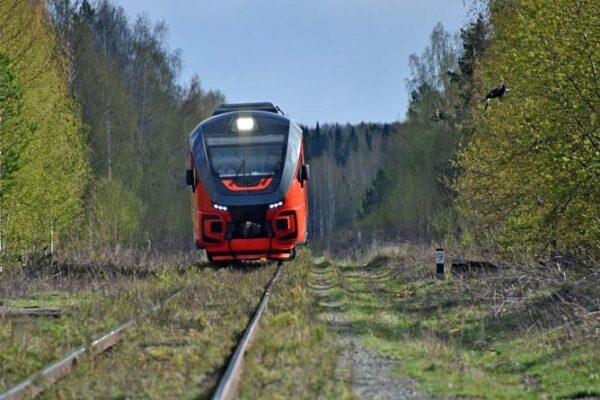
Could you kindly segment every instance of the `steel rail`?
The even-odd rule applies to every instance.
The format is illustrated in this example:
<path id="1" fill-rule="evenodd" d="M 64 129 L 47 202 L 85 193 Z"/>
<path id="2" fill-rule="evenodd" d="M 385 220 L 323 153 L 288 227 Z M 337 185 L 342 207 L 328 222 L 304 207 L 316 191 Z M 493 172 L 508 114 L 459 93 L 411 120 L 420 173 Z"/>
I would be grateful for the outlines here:
<path id="1" fill-rule="evenodd" d="M 261 300 L 251 320 L 247 326 L 243 336 L 236 348 L 230 360 L 226 369 L 221 378 L 212 398 L 214 400 L 228 400 L 237 398 L 238 391 L 243 367 L 243 359 L 249 345 L 255 336 L 258 326 L 259 321 L 263 313 L 267 306 L 272 289 L 274 284 L 277 280 L 282 269 L 283 263 L 279 262 L 275 273 L 266 287 Z"/>
<path id="2" fill-rule="evenodd" d="M 29 398 L 35 398 L 56 382 L 70 374 L 78 363 L 82 361 L 83 357 L 87 354 L 95 357 L 116 344 L 120 340 L 124 337 L 125 331 L 139 321 L 163 308 L 172 301 L 196 286 L 196 284 L 191 284 L 180 289 L 171 295 L 162 302 L 153 306 L 145 311 L 137 317 L 119 325 L 92 342 L 89 346 L 82 346 L 72 351 L 67 355 L 61 359 L 50 364 L 40 371 L 36 372 L 28 378 L 7 391 L 0 394 L 0 400 L 15 400 Z"/>

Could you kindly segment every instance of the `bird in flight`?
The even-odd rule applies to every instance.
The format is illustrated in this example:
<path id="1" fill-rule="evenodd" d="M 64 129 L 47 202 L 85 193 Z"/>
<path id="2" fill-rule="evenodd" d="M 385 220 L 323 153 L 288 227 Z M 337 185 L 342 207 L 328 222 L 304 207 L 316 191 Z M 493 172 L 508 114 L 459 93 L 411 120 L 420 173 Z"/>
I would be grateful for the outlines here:
<path id="1" fill-rule="evenodd" d="M 506 86 L 504 82 L 500 82 L 502 83 L 496 88 L 489 92 L 482 101 L 486 103 L 485 106 L 485 110 L 487 110 L 490 101 L 495 98 L 502 98 L 509 90 Z"/>

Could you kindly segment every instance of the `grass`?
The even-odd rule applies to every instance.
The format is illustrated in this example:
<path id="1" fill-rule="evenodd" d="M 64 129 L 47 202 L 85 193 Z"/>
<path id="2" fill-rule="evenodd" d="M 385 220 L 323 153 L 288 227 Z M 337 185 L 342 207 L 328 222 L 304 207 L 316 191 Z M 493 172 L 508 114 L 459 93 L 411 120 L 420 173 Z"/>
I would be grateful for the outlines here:
<path id="1" fill-rule="evenodd" d="M 286 264 L 259 327 L 259 335 L 249 349 L 239 397 L 244 398 L 351 398 L 347 384 L 336 377 L 340 352 L 335 337 L 318 318 L 323 309 L 309 288 L 325 280 L 335 286 L 327 290 L 326 303 L 342 309 L 354 333 L 373 349 L 398 359 L 400 367 L 392 373 L 417 377 L 422 390 L 444 395 L 492 398 L 566 398 L 600 395 L 600 274 L 594 270 L 526 267 L 503 268 L 499 273 L 435 281 L 432 260 L 422 248 L 408 247 L 373 255 L 368 262 L 337 262 L 314 267 L 309 252 L 301 252 L 296 261 Z M 0 392 L 98 334 L 134 316 L 182 286 L 195 282 L 198 288 L 176 300 L 165 309 L 135 325 L 117 347 L 98 358 L 82 363 L 73 374 L 43 395 L 47 398 L 208 398 L 274 270 L 274 265 L 254 264 L 245 268 L 221 269 L 198 267 L 178 268 L 166 265 L 131 273 L 97 268 L 90 273 L 70 267 L 70 273 L 0 276 L 0 297 L 3 304 L 18 307 L 57 307 L 66 311 L 61 318 L 4 317 L 0 324 Z"/>
<path id="2" fill-rule="evenodd" d="M 433 266 L 426 262 L 419 249 L 410 248 L 391 255 L 379 255 L 366 264 L 338 264 L 336 268 L 339 292 L 336 297 L 344 302 L 344 310 L 351 320 L 353 330 L 362 337 L 368 346 L 400 360 L 401 368 L 395 373 L 419 378 L 423 390 L 446 395 L 482 397 L 493 399 L 518 398 L 557 398 L 600 395 L 600 325 L 597 311 L 600 304 L 598 297 L 598 275 L 593 271 L 575 271 L 541 270 L 533 268 L 517 268 L 493 275 L 484 275 L 439 281 L 433 279 Z"/>
<path id="3" fill-rule="evenodd" d="M 80 366 L 74 373 L 44 395 L 48 398 L 209 398 L 226 361 L 239 338 L 258 302 L 264 286 L 274 271 L 273 265 L 257 265 L 244 269 L 221 269 L 205 268 L 189 273 L 191 281 L 197 284 L 197 288 L 169 304 L 165 309 L 134 326 L 125 339 L 112 351 Z"/>
<path id="4" fill-rule="evenodd" d="M 277 283 L 271 296 L 268 308 L 260 323 L 259 332 L 246 357 L 246 366 L 240 390 L 240 399 L 277 399 L 300 398 L 309 399 L 322 398 L 326 399 L 350 397 L 348 387 L 334 377 L 339 353 L 334 339 L 327 331 L 323 323 L 317 319 L 318 307 L 309 289 L 312 260 L 309 252 L 301 252 L 294 263 L 286 264 L 282 276 Z"/>
<path id="5" fill-rule="evenodd" d="M 35 293 L 27 297 L 23 297 L 14 299 L 9 299 L 4 301 L 4 305 L 8 307 L 23 308 L 28 308 L 32 307 L 37 308 L 59 308 L 68 311 L 74 308 L 81 307 L 86 303 L 89 303 L 95 300 L 96 294 L 89 292 L 84 292 L 74 295 L 71 293 L 67 293 L 50 290 L 42 293 Z"/>
<path id="6" fill-rule="evenodd" d="M 6 284 L 0 292 L 3 304 L 16 307 L 56 307 L 65 311 L 60 318 L 5 317 L 0 325 L 0 391 L 9 388 L 49 363 L 63 356 L 70 350 L 92 340 L 99 334 L 133 317 L 181 287 L 193 283 L 197 287 L 172 302 L 164 309 L 142 320 L 127 331 L 126 337 L 112 349 L 94 359 L 87 358 L 67 377 L 45 392 L 43 398 L 209 398 L 227 361 L 257 305 L 265 285 L 274 272 L 274 263 L 254 263 L 243 267 L 214 269 L 204 266 L 181 268 L 166 265 L 153 267 L 146 271 L 137 267 L 133 274 L 117 264 L 117 270 L 96 265 L 88 269 L 76 265 L 33 274 L 24 273 L 2 278 Z M 334 379 L 338 350 L 325 328 L 317 319 L 314 301 L 308 290 L 309 272 L 312 265 L 309 253 L 303 251 L 295 262 L 286 264 L 272 294 L 270 303 L 261 323 L 258 339 L 251 347 L 243 381 L 242 398 L 338 398 L 347 395 L 347 390 Z"/>
<path id="7" fill-rule="evenodd" d="M 59 308 L 64 312 L 60 318 L 33 317 L 1 317 L 0 332 L 0 391 L 4 391 L 51 362 L 64 356 L 68 351 L 91 341 L 99 334 L 131 318 L 141 311 L 151 306 L 193 278 L 190 274 L 174 274 L 172 276 L 163 273 L 144 279 L 131 278 L 111 280 L 89 276 L 77 285 L 73 285 L 74 279 L 68 278 L 70 289 L 61 291 L 56 288 L 62 288 L 66 280 L 52 282 L 43 278 L 30 278 L 31 287 L 36 287 L 39 280 L 45 280 L 43 289 L 6 294 L 2 301 L 5 305 L 13 307 L 52 307 Z M 24 287 L 28 286 L 21 282 Z"/>

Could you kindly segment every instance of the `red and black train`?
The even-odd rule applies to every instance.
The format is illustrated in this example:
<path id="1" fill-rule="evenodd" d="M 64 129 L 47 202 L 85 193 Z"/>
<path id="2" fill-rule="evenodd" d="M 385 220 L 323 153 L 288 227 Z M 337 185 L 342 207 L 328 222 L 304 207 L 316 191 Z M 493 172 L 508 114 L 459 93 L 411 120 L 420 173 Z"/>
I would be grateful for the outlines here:
<path id="1" fill-rule="evenodd" d="M 213 116 L 201 122 L 190 135 L 190 168 L 187 172 L 187 182 L 192 188 L 192 207 L 196 248 L 204 249 L 210 261 L 219 261 L 269 259 L 284 260 L 293 258 L 298 244 L 306 243 L 307 237 L 307 184 L 310 174 L 309 166 L 304 163 L 304 153 L 301 128 L 282 114 L 279 108 L 270 103 L 221 104 L 214 112 Z"/>

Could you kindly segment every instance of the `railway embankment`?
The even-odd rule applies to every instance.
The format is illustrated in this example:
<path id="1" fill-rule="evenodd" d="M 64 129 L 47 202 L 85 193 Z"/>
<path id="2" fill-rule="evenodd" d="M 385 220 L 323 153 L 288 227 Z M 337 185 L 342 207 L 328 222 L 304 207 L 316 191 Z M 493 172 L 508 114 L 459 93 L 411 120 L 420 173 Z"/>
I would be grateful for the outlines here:
<path id="1" fill-rule="evenodd" d="M 237 268 L 214 269 L 205 264 L 181 266 L 160 263 L 146 269 L 107 266 L 95 268 L 50 268 L 33 274 L 25 270 L 2 276 L 2 301 L 5 308 L 34 309 L 41 307 L 61 310 L 60 317 L 0 314 L 0 394 L 30 377 L 35 384 L 43 384 L 36 374 L 44 368 L 78 348 L 89 346 L 98 338 L 124 323 L 134 321 L 120 340 L 104 353 L 92 355 L 92 350 L 79 359 L 70 374 L 45 390 L 41 398 L 93 398 L 134 397 L 155 398 L 188 397 L 209 397 L 231 352 L 259 300 L 265 284 L 273 273 L 275 265 L 266 264 Z M 188 289 L 163 307 L 164 301 L 183 288 Z"/>
<path id="2" fill-rule="evenodd" d="M 58 312 L 54 315 L 31 315 L 6 312 L 0 314 L 0 394 L 50 363 L 61 358 L 70 351 L 93 341 L 97 336 L 126 321 L 161 301 L 179 288 L 191 282 L 193 273 L 172 273 L 167 266 L 150 270 L 140 275 L 124 270 L 115 271 L 110 268 L 82 271 L 47 268 L 35 272 L 26 269 L 0 274 L 0 299 L 4 310 L 28 310 L 51 309 Z"/>

